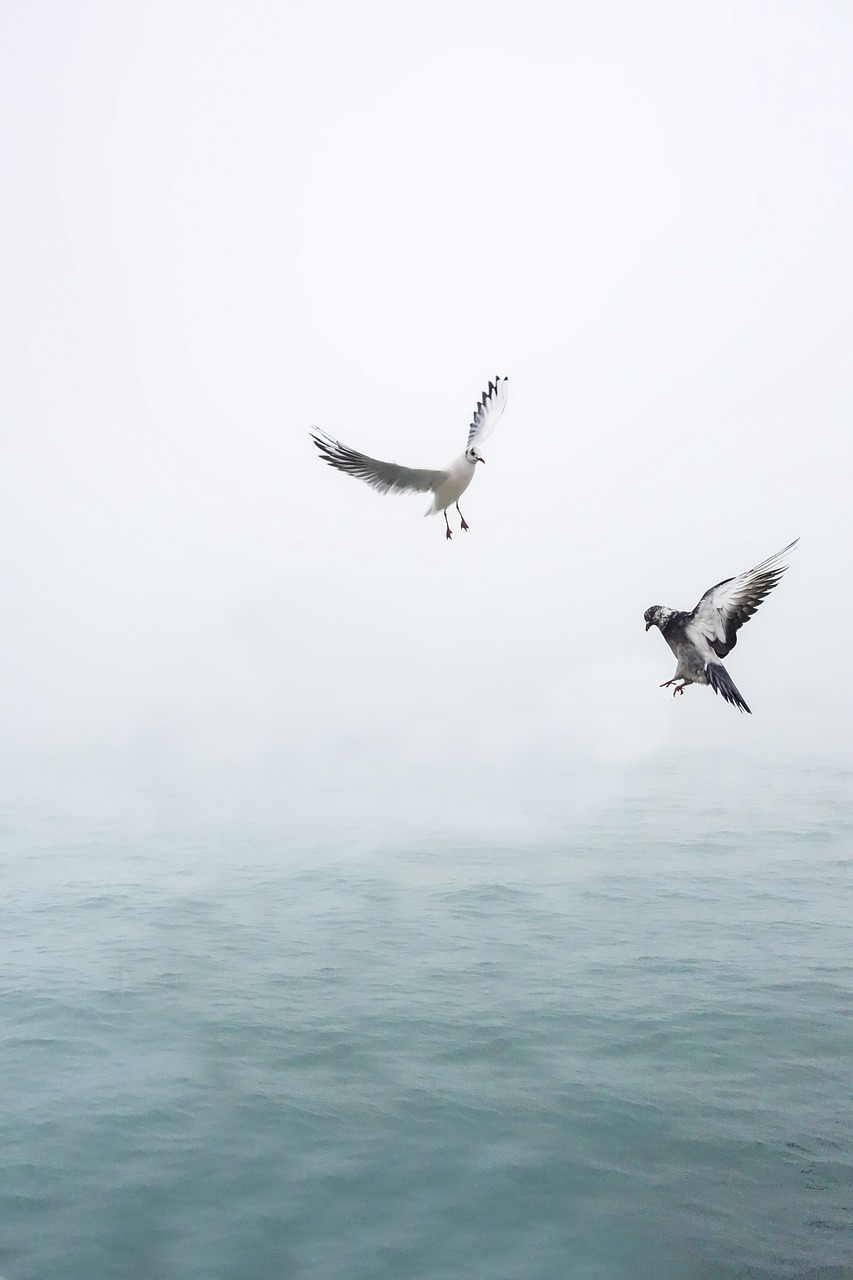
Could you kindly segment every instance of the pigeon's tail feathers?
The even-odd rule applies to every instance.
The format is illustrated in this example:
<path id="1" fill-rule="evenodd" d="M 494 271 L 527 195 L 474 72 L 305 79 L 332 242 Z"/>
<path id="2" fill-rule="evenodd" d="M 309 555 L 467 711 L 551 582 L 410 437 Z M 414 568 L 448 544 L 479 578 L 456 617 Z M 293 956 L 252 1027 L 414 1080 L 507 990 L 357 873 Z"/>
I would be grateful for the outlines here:
<path id="1" fill-rule="evenodd" d="M 720 663 L 711 662 L 706 665 L 705 671 L 708 681 L 715 693 L 723 697 L 725 701 L 735 706 L 741 711 L 751 714 L 750 709 L 732 680 L 726 668 Z"/>

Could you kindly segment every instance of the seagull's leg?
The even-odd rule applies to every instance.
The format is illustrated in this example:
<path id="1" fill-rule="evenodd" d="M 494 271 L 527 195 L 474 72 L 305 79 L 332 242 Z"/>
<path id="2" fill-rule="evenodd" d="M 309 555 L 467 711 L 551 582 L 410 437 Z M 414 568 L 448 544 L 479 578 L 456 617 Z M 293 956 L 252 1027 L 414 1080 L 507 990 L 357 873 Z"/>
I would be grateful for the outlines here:
<path id="1" fill-rule="evenodd" d="M 446 524 L 446 539 L 451 541 L 452 537 L 452 533 L 450 528 L 446 510 L 445 508 L 444 512 Z"/>
<path id="2" fill-rule="evenodd" d="M 455 505 L 458 513 L 459 513 L 461 521 L 461 529 L 466 532 L 469 528 L 469 527 L 462 514 L 457 501 Z"/>

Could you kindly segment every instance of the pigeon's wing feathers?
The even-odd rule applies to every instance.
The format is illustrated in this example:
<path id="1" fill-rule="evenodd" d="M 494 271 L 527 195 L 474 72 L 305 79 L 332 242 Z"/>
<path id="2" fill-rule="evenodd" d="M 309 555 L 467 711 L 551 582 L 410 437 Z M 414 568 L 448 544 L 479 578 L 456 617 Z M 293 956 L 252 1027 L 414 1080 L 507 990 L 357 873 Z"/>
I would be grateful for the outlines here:
<path id="1" fill-rule="evenodd" d="M 375 459 L 354 450 L 322 432 L 313 430 L 311 437 L 323 460 L 340 471 L 358 478 L 380 493 L 435 492 L 446 477 L 443 471 L 411 468 Z"/>
<path id="2" fill-rule="evenodd" d="M 508 378 L 499 376 L 489 383 L 476 407 L 469 429 L 467 447 L 480 443 L 491 434 L 506 405 Z"/>
<path id="3" fill-rule="evenodd" d="M 750 619 L 771 590 L 777 585 L 788 566 L 780 561 L 798 544 L 796 540 L 752 569 L 715 585 L 704 594 L 685 624 L 685 633 L 695 642 L 702 640 L 711 647 L 718 658 L 723 658 L 736 646 L 738 629 Z"/>

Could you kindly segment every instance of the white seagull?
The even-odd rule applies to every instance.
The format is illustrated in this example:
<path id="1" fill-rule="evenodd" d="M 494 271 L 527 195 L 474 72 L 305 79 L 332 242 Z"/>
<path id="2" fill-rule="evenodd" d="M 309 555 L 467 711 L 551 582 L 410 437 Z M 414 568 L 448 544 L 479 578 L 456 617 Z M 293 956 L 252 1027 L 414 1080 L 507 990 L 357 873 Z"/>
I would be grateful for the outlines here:
<path id="1" fill-rule="evenodd" d="M 446 540 L 452 537 L 446 509 L 454 503 L 461 519 L 461 529 L 467 531 L 469 527 L 458 505 L 458 500 L 472 482 L 477 462 L 485 462 L 478 448 L 491 433 L 504 410 L 507 398 L 507 378 L 497 377 L 488 386 L 477 406 L 469 429 L 466 451 L 443 470 L 416 469 L 374 459 L 354 450 L 323 432 L 312 430 L 311 437 L 324 461 L 341 471 L 357 477 L 381 493 L 432 492 L 433 500 L 425 515 L 444 512 L 446 525 Z"/>
<path id="2" fill-rule="evenodd" d="M 691 613 L 656 605 L 646 610 L 644 616 L 647 632 L 653 625 L 658 627 L 677 659 L 676 676 L 659 687 L 673 686 L 673 695 L 682 694 L 685 686 L 693 683 L 709 685 L 729 703 L 750 714 L 750 709 L 719 659 L 725 658 L 736 645 L 738 629 L 750 619 L 771 590 L 777 585 L 788 566 L 780 563 L 783 557 L 797 546 L 798 539 L 752 569 L 709 588 Z"/>

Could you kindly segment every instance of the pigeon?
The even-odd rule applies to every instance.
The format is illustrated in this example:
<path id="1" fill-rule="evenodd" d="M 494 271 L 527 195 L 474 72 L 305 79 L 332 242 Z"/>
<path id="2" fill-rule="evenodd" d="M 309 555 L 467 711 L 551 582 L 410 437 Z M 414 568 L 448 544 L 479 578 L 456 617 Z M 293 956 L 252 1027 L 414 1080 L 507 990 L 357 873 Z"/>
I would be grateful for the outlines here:
<path id="1" fill-rule="evenodd" d="M 472 481 L 478 462 L 486 462 L 478 450 L 482 441 L 491 434 L 506 405 L 508 378 L 498 376 L 489 383 L 476 407 L 469 429 L 465 452 L 443 470 L 415 469 L 371 458 L 316 429 L 311 430 L 311 437 L 323 460 L 337 469 L 360 479 L 381 493 L 431 492 L 434 498 L 425 515 L 443 512 L 446 525 L 446 540 L 452 540 L 452 534 L 446 509 L 454 503 L 461 519 L 461 530 L 470 529 L 462 514 L 458 501 Z"/>
<path id="2" fill-rule="evenodd" d="M 676 675 L 659 687 L 673 686 L 673 695 L 682 694 L 686 685 L 694 683 L 708 685 L 727 702 L 750 714 L 750 709 L 719 659 L 725 658 L 737 643 L 737 632 L 753 615 L 771 590 L 777 585 L 788 566 L 781 563 L 782 558 L 796 547 L 798 539 L 752 569 L 716 584 L 706 592 L 691 613 L 656 605 L 647 609 L 644 615 L 647 632 L 653 625 L 658 627 L 677 659 Z"/>

